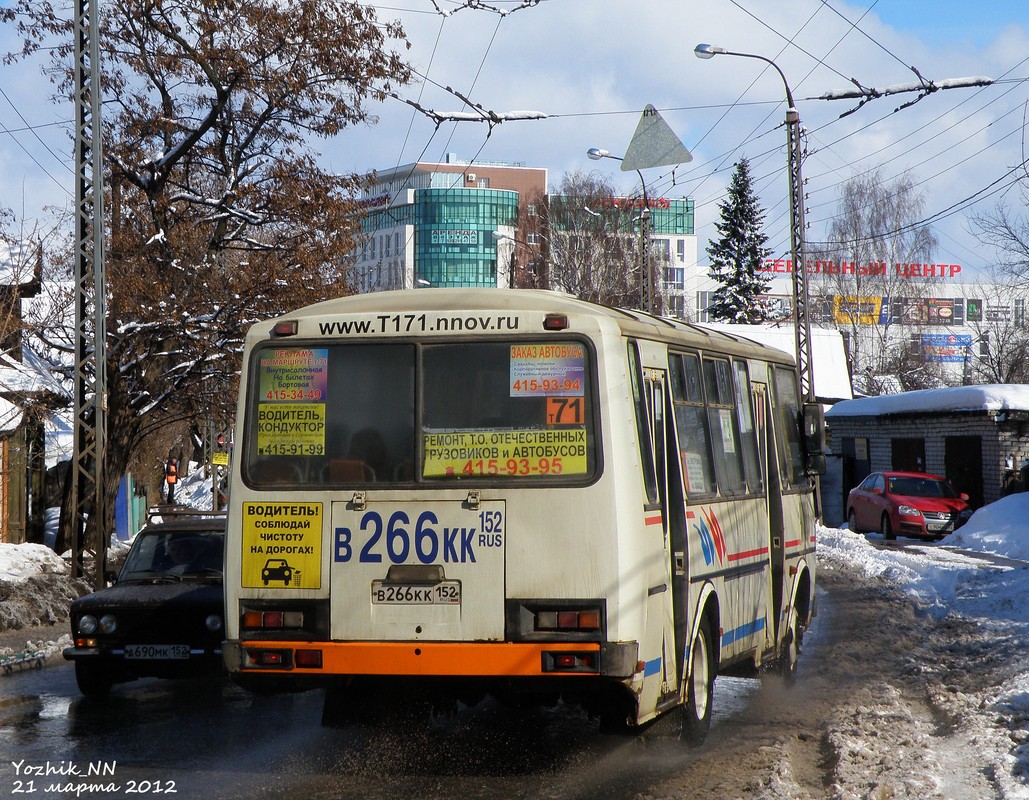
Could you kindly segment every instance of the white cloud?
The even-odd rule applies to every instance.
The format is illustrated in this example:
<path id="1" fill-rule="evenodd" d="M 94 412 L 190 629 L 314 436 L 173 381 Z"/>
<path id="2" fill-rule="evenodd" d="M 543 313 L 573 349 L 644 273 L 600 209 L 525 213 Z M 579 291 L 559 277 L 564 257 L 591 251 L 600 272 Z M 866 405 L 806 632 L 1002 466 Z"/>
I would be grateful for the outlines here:
<path id="1" fill-rule="evenodd" d="M 685 3 L 680 0 L 648 0 L 644 4 L 610 0 L 549 0 L 502 16 L 466 8 L 444 18 L 390 7 L 380 10 L 380 18 L 401 18 L 414 45 L 408 56 L 437 84 L 452 86 L 495 113 L 531 108 L 549 116 L 541 120 L 510 119 L 491 131 L 479 123 L 446 123 L 439 128 L 405 104 L 391 100 L 375 109 L 382 121 L 375 127 L 357 126 L 332 141 L 315 143 L 332 169 L 361 171 L 456 153 L 460 158 L 519 162 L 548 168 L 553 182 L 569 169 L 605 169 L 626 194 L 636 188 L 636 173 L 620 173 L 614 161 L 597 166 L 584 157 L 591 145 L 624 152 L 646 103 L 655 105 L 696 158 L 678 170 L 656 169 L 645 172 L 651 194 L 695 197 L 702 254 L 733 163 L 743 154 L 752 159 L 774 249 L 788 250 L 783 114 L 784 89 L 778 75 L 757 60 L 724 56 L 701 62 L 692 55 L 693 46 L 702 41 L 774 58 L 791 84 L 813 152 L 804 165 L 811 199 L 808 238 L 821 239 L 842 179 L 884 161 L 888 177 L 912 168 L 927 197 L 926 214 L 938 213 L 987 185 L 1022 158 L 1015 110 L 1029 98 L 1029 83 L 1004 83 L 990 88 L 942 90 L 895 114 L 894 109 L 915 95 L 881 97 L 841 120 L 837 117 L 857 103 L 809 99 L 849 87 L 852 76 L 866 86 L 887 86 L 917 80 L 911 66 L 933 81 L 972 75 L 1026 77 L 1027 27 L 1009 23 L 1023 11 L 1020 0 L 981 0 L 971 21 L 966 4 L 942 0 L 929 15 L 907 4 L 854 4 L 801 0 L 777 2 Z M 45 190 L 60 203 L 68 198 L 30 162 L 14 153 L 11 136 L 0 139 L 0 190 L 7 206 L 27 175 L 32 191 L 26 204 L 40 203 Z M 936 221 L 942 244 L 935 261 L 962 264 L 968 274 L 987 257 L 968 234 L 964 211 Z M 405 95 L 437 110 L 461 111 L 456 98 L 433 86 L 404 88 Z M 17 98 L 35 121 L 71 116 L 38 103 L 49 87 Z M 4 82 L 40 80 L 37 66 L 1 67 Z M 45 153 L 39 158 L 52 174 L 72 185 L 67 170 Z M 411 0 L 405 7 L 425 13 L 432 4 Z M 978 210 L 991 209 L 995 198 L 985 198 Z M 56 152 L 69 152 L 67 140 Z"/>

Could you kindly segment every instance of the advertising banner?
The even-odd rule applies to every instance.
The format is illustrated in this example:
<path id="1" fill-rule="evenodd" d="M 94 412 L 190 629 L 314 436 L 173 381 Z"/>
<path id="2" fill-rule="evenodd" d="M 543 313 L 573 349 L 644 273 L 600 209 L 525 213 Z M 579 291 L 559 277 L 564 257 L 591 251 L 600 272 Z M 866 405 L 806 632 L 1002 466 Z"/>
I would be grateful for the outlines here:
<path id="1" fill-rule="evenodd" d="M 939 363 L 960 363 L 964 361 L 972 345 L 972 335 L 923 334 L 920 338 L 923 351 L 927 361 Z"/>

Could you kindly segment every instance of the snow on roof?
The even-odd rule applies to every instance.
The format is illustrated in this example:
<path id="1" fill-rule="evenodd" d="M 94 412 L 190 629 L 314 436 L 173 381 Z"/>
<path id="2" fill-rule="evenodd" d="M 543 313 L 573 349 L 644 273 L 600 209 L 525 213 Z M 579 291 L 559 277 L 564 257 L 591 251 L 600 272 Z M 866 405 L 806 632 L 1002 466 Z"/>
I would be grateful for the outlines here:
<path id="1" fill-rule="evenodd" d="M 847 358 L 842 336 L 836 329 L 812 328 L 810 334 L 815 396 L 821 399 L 834 400 L 848 399 L 853 397 Z M 793 325 L 755 325 L 720 323 L 704 323 L 699 327 L 705 327 L 740 336 L 777 348 L 795 357 L 795 334 Z"/>
<path id="2" fill-rule="evenodd" d="M 59 378 L 55 373 L 54 365 L 46 362 L 33 352 L 30 344 L 23 346 L 21 362 L 14 361 L 9 355 L 0 355 L 0 391 L 28 395 L 49 391 L 55 394 L 67 394 Z"/>
<path id="3" fill-rule="evenodd" d="M 914 391 L 891 395 L 852 399 L 836 404 L 826 413 L 826 417 L 867 416 L 882 416 L 894 414 L 960 411 L 991 411 L 1012 410 L 1029 411 L 1029 384 L 987 384 Z"/>
<path id="4" fill-rule="evenodd" d="M 24 415 L 22 410 L 16 405 L 6 400 L 0 398 L 0 432 L 11 432 L 16 430 L 20 425 Z"/>
<path id="5" fill-rule="evenodd" d="M 44 420 L 46 465 L 48 469 L 63 460 L 70 460 L 74 455 L 74 431 L 73 414 L 70 408 L 56 411 Z"/>
<path id="6" fill-rule="evenodd" d="M 10 243 L 0 242 L 0 284 L 8 286 L 15 286 L 33 281 L 36 258 L 37 245 L 25 243 Z"/>

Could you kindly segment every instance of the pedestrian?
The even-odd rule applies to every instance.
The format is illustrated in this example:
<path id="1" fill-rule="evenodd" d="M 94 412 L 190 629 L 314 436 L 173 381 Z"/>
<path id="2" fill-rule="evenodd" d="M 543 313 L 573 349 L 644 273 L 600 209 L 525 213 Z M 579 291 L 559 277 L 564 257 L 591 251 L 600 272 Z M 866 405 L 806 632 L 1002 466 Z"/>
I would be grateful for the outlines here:
<path id="1" fill-rule="evenodd" d="M 167 484 L 167 503 L 170 505 L 174 504 L 174 495 L 177 482 L 177 460 L 173 457 L 169 457 L 165 470 L 165 480 Z"/>
<path id="2" fill-rule="evenodd" d="M 222 467 L 219 466 L 216 474 L 217 482 L 217 510 L 221 511 L 227 509 L 228 495 L 228 486 L 227 477 Z"/>

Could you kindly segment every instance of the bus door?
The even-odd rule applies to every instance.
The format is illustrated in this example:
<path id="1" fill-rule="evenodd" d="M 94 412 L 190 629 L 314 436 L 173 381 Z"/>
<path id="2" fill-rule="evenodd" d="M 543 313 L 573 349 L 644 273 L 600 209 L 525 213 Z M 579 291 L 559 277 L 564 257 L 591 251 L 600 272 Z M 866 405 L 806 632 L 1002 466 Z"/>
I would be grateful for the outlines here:
<path id="1" fill-rule="evenodd" d="M 685 485 L 682 474 L 681 462 L 678 456 L 680 450 L 674 423 L 674 413 L 670 389 L 665 386 L 665 417 L 668 421 L 665 431 L 666 445 L 663 450 L 665 455 L 666 473 L 664 502 L 666 533 L 666 545 L 670 561 L 674 647 L 676 674 L 681 679 L 684 675 L 684 663 L 690 626 L 689 621 L 690 608 L 689 549 L 687 535 Z"/>
<path id="2" fill-rule="evenodd" d="M 669 484 L 679 480 L 677 469 L 670 475 L 668 453 L 677 451 L 668 447 L 668 439 L 673 429 L 667 422 L 667 411 L 672 403 L 666 396 L 667 379 L 665 369 L 641 368 L 638 362 L 633 364 L 638 427 L 646 493 L 644 519 L 648 544 L 655 533 L 660 534 L 666 565 L 672 563 L 672 547 L 669 534 L 673 519 L 683 518 L 681 487 L 677 491 L 679 514 L 669 514 Z M 653 689 L 643 689 L 650 697 L 640 698 L 643 706 L 676 701 L 678 696 L 678 677 L 681 673 L 682 644 L 678 635 L 671 632 L 678 616 L 676 597 L 669 582 L 669 571 L 667 567 L 661 581 L 651 580 L 647 590 L 647 620 L 646 641 L 650 648 L 660 643 L 660 658 L 654 658 L 652 648 L 645 658 L 644 677 L 661 674 L 660 688 L 654 696 Z M 685 542 L 684 531 L 678 535 Z"/>
<path id="3" fill-rule="evenodd" d="M 785 528 L 782 498 L 782 486 L 769 395 L 766 385 L 754 383 L 752 387 L 754 398 L 755 422 L 758 436 L 759 450 L 763 463 L 763 472 L 766 477 L 766 487 L 772 602 L 772 619 L 776 643 L 780 640 L 780 618 L 782 613 L 785 560 Z"/>

